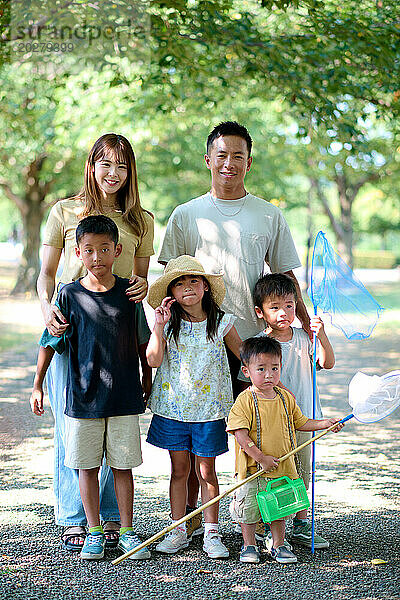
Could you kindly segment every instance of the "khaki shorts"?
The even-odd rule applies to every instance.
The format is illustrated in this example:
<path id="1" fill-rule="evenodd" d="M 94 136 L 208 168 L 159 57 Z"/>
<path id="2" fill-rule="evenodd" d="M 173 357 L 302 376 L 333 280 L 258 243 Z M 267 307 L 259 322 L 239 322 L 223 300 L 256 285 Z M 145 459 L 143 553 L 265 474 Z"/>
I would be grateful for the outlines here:
<path id="1" fill-rule="evenodd" d="M 100 467 L 105 454 L 107 465 L 117 469 L 129 469 L 139 466 L 142 462 L 139 421 L 138 415 L 128 415 L 94 419 L 78 419 L 65 416 L 65 443 L 66 449 L 65 466 L 75 469 L 90 469 Z"/>
<path id="2" fill-rule="evenodd" d="M 258 478 L 243 485 L 234 492 L 233 500 L 231 501 L 229 509 L 233 521 L 238 523 L 251 524 L 258 523 L 261 519 L 261 515 L 256 498 L 256 494 L 260 491 L 265 491 L 268 482 L 277 478 L 268 478 L 260 476 Z M 286 520 L 291 517 L 288 516 L 278 520 Z"/>
<path id="3" fill-rule="evenodd" d="M 269 479 L 261 476 L 256 479 L 241 486 L 235 492 L 229 508 L 232 519 L 234 522 L 247 524 L 254 524 L 259 522 L 261 518 L 261 515 L 256 498 L 257 491 L 265 491 Z"/>
<path id="4" fill-rule="evenodd" d="M 304 482 L 306 488 L 308 491 L 309 487 L 311 478 L 311 460 L 312 444 L 310 444 L 301 450 L 297 454 L 300 465 L 300 470 L 299 474 L 302 478 Z M 312 432 L 308 432 L 296 430 L 296 435 L 297 445 L 299 446 L 310 439 L 312 436 Z"/>

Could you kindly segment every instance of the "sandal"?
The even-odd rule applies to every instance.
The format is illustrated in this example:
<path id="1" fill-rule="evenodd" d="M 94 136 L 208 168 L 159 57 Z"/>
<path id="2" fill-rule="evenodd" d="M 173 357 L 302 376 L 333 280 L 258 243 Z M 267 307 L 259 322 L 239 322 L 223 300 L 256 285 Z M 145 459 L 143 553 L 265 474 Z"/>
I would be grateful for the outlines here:
<path id="1" fill-rule="evenodd" d="M 103 523 L 103 528 L 106 541 L 105 548 L 116 548 L 119 542 L 119 533 L 120 523 L 112 521 L 107 521 Z"/>
<path id="2" fill-rule="evenodd" d="M 64 530 L 61 536 L 62 545 L 66 550 L 74 552 L 74 551 L 79 552 L 82 550 L 86 536 L 86 531 L 84 527 L 78 526 L 67 526 Z M 77 538 L 79 539 L 79 543 L 73 543 L 72 540 Z M 82 531 L 69 532 L 72 530 L 78 528 Z"/>

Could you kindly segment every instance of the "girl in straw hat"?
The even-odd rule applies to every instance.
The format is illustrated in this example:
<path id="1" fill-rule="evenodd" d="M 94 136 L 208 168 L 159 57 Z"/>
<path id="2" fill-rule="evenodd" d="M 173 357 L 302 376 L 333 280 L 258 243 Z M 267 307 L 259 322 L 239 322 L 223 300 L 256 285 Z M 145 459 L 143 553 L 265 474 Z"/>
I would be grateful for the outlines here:
<path id="1" fill-rule="evenodd" d="M 199 261 L 190 256 L 185 255 L 169 261 L 163 274 L 149 289 L 148 303 L 155 309 L 155 325 L 147 349 L 147 357 L 150 367 L 158 367 L 149 402 L 153 415 L 147 438 L 148 443 L 169 450 L 171 461 L 170 497 L 172 520 L 177 521 L 186 514 L 187 482 L 190 470 L 190 453 L 194 453 L 196 470 L 200 483 L 203 504 L 220 494 L 215 468 L 215 456 L 228 451 L 225 419 L 233 403 L 232 389 L 228 364 L 224 343 L 238 356 L 241 341 L 234 326 L 235 317 L 222 311 L 219 307 L 225 295 L 225 288 L 222 275 L 207 274 Z M 210 558 L 226 558 L 229 554 L 218 532 L 218 503 L 204 510 L 205 522 L 204 549 Z M 173 554 L 189 545 L 184 523 L 174 529 L 157 545 L 156 550 L 164 553 Z"/>

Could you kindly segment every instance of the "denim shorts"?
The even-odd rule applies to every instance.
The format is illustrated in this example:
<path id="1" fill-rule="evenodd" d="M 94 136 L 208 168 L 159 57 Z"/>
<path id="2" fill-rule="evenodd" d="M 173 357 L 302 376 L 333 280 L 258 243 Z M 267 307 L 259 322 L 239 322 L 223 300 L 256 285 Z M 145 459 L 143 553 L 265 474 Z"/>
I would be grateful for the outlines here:
<path id="1" fill-rule="evenodd" d="M 146 441 L 155 446 L 166 449 L 170 451 L 189 451 L 198 456 L 203 457 L 214 457 L 228 451 L 226 427 L 225 419 L 205 422 L 183 422 L 167 418 L 154 414 L 149 429 Z"/>

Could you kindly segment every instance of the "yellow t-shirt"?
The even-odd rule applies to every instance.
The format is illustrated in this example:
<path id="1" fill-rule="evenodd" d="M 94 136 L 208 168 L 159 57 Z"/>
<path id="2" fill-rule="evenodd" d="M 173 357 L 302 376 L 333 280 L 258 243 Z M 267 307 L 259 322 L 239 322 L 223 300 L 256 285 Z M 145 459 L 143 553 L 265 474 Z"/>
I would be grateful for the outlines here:
<path id="1" fill-rule="evenodd" d="M 79 217 L 83 209 L 83 205 L 78 199 L 67 199 L 57 202 L 51 209 L 45 228 L 43 244 L 56 247 L 64 250 L 64 261 L 62 274 L 59 280 L 64 283 L 68 283 L 86 275 L 86 269 L 81 261 L 76 257 L 75 250 L 76 243 L 75 238 L 75 231 L 79 221 Z M 130 278 L 132 274 L 134 256 L 139 257 L 148 257 L 154 254 L 153 244 L 154 232 L 154 221 L 150 214 L 144 211 L 144 216 L 147 226 L 147 232 L 140 238 L 134 234 L 129 225 L 123 221 L 121 211 L 113 211 L 107 214 L 116 224 L 119 230 L 119 240 L 122 245 L 121 255 L 115 259 L 113 272 L 121 277 Z"/>
<path id="2" fill-rule="evenodd" d="M 266 455 L 271 455 L 279 458 L 291 450 L 291 446 L 286 413 L 281 398 L 277 395 L 272 400 L 261 399 L 257 395 L 261 426 L 261 451 Z M 246 390 L 239 395 L 231 409 L 228 419 L 227 430 L 230 434 L 239 429 L 247 429 L 253 442 L 257 445 L 257 422 L 253 399 L 250 391 Z M 239 480 L 245 479 L 247 474 L 257 472 L 257 463 L 235 442 L 235 470 Z M 293 432 L 304 425 L 308 420 L 301 412 L 295 401 L 294 396 L 286 390 L 279 388 L 285 399 L 286 405 L 291 423 L 291 428 Z M 278 468 L 270 473 L 265 473 L 264 477 L 277 478 L 285 475 L 293 479 L 299 478 L 293 456 L 279 464 Z"/>

